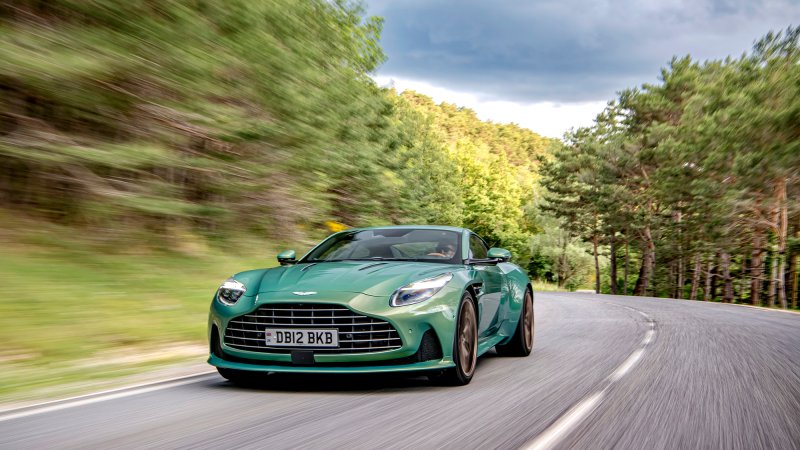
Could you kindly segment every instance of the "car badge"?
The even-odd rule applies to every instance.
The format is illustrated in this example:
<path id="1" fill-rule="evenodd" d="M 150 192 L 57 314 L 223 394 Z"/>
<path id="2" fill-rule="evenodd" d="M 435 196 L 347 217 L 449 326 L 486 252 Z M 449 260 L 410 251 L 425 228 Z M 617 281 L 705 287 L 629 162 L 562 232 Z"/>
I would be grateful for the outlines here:
<path id="1" fill-rule="evenodd" d="M 302 296 L 306 296 L 316 294 L 318 293 L 314 291 L 294 291 L 296 292 L 291 292 L 295 295 Z"/>

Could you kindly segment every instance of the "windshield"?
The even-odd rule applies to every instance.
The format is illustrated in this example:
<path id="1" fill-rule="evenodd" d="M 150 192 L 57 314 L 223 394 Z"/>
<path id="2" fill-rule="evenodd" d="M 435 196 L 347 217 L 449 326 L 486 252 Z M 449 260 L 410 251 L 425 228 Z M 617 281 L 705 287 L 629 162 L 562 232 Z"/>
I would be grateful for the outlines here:
<path id="1" fill-rule="evenodd" d="M 454 231 L 421 229 L 398 229 L 376 229 L 339 233 L 329 238 L 307 255 L 301 262 L 315 262 L 353 260 L 369 260 L 416 261 L 450 263 L 455 264 L 461 263 L 460 234 Z"/>

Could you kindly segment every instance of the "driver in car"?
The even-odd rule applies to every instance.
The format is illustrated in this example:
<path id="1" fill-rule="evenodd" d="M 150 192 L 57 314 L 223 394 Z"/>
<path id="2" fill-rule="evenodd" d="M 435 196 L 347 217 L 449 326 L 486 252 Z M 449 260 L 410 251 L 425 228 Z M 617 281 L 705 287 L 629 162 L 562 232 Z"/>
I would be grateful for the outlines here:
<path id="1" fill-rule="evenodd" d="M 444 243 L 446 244 L 441 244 L 437 247 L 435 252 L 429 253 L 428 252 L 427 256 L 431 256 L 440 257 L 446 259 L 452 258 L 455 254 L 455 245 L 451 243 Z"/>

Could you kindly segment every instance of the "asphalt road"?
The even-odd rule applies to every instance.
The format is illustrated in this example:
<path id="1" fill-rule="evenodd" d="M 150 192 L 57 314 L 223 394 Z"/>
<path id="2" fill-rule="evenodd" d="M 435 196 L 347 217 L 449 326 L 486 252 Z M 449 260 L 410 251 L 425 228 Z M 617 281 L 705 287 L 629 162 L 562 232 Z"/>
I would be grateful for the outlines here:
<path id="1" fill-rule="evenodd" d="M 164 386 L 14 413 L 0 416 L 0 449 L 87 448 L 365 448 L 515 448 L 524 447 L 657 449 L 661 448 L 782 449 L 800 448 L 800 315 L 729 305 L 674 300 L 573 294 L 535 294 L 536 327 L 534 352 L 529 358 L 505 358 L 491 354 L 481 358 L 472 384 L 458 388 L 432 387 L 425 379 L 391 376 L 310 376 L 268 375 L 262 388 L 239 388 L 213 374 Z"/>

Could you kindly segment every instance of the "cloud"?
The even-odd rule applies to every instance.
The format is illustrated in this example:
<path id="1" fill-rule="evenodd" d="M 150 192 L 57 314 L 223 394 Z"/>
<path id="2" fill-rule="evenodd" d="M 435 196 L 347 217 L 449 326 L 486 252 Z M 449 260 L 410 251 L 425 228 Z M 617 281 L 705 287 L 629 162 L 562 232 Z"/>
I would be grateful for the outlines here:
<path id="1" fill-rule="evenodd" d="M 591 125 L 595 117 L 606 105 L 605 101 L 563 103 L 545 102 L 515 102 L 504 100 L 489 100 L 474 94 L 456 91 L 436 86 L 426 82 L 392 77 L 376 76 L 375 81 L 382 86 L 392 86 L 400 92 L 407 90 L 413 90 L 432 97 L 437 103 L 446 102 L 469 108 L 475 111 L 479 118 L 499 123 L 514 123 L 531 130 L 543 136 L 558 138 L 562 137 L 564 132 L 573 127 L 587 126 Z"/>
<path id="2" fill-rule="evenodd" d="M 800 2 L 789 0 L 663 0 L 648 2 L 640 0 L 540 0 L 534 1 L 500 0 L 370 0 L 367 13 L 385 17 L 382 45 L 389 58 L 377 75 L 408 80 L 423 80 L 431 85 L 457 92 L 469 92 L 482 102 L 507 101 L 526 105 L 551 103 L 555 105 L 606 101 L 625 88 L 656 81 L 659 71 L 673 56 L 689 54 L 699 59 L 711 59 L 740 54 L 750 49 L 752 42 L 770 30 L 784 29 L 792 18 L 800 18 Z"/>

